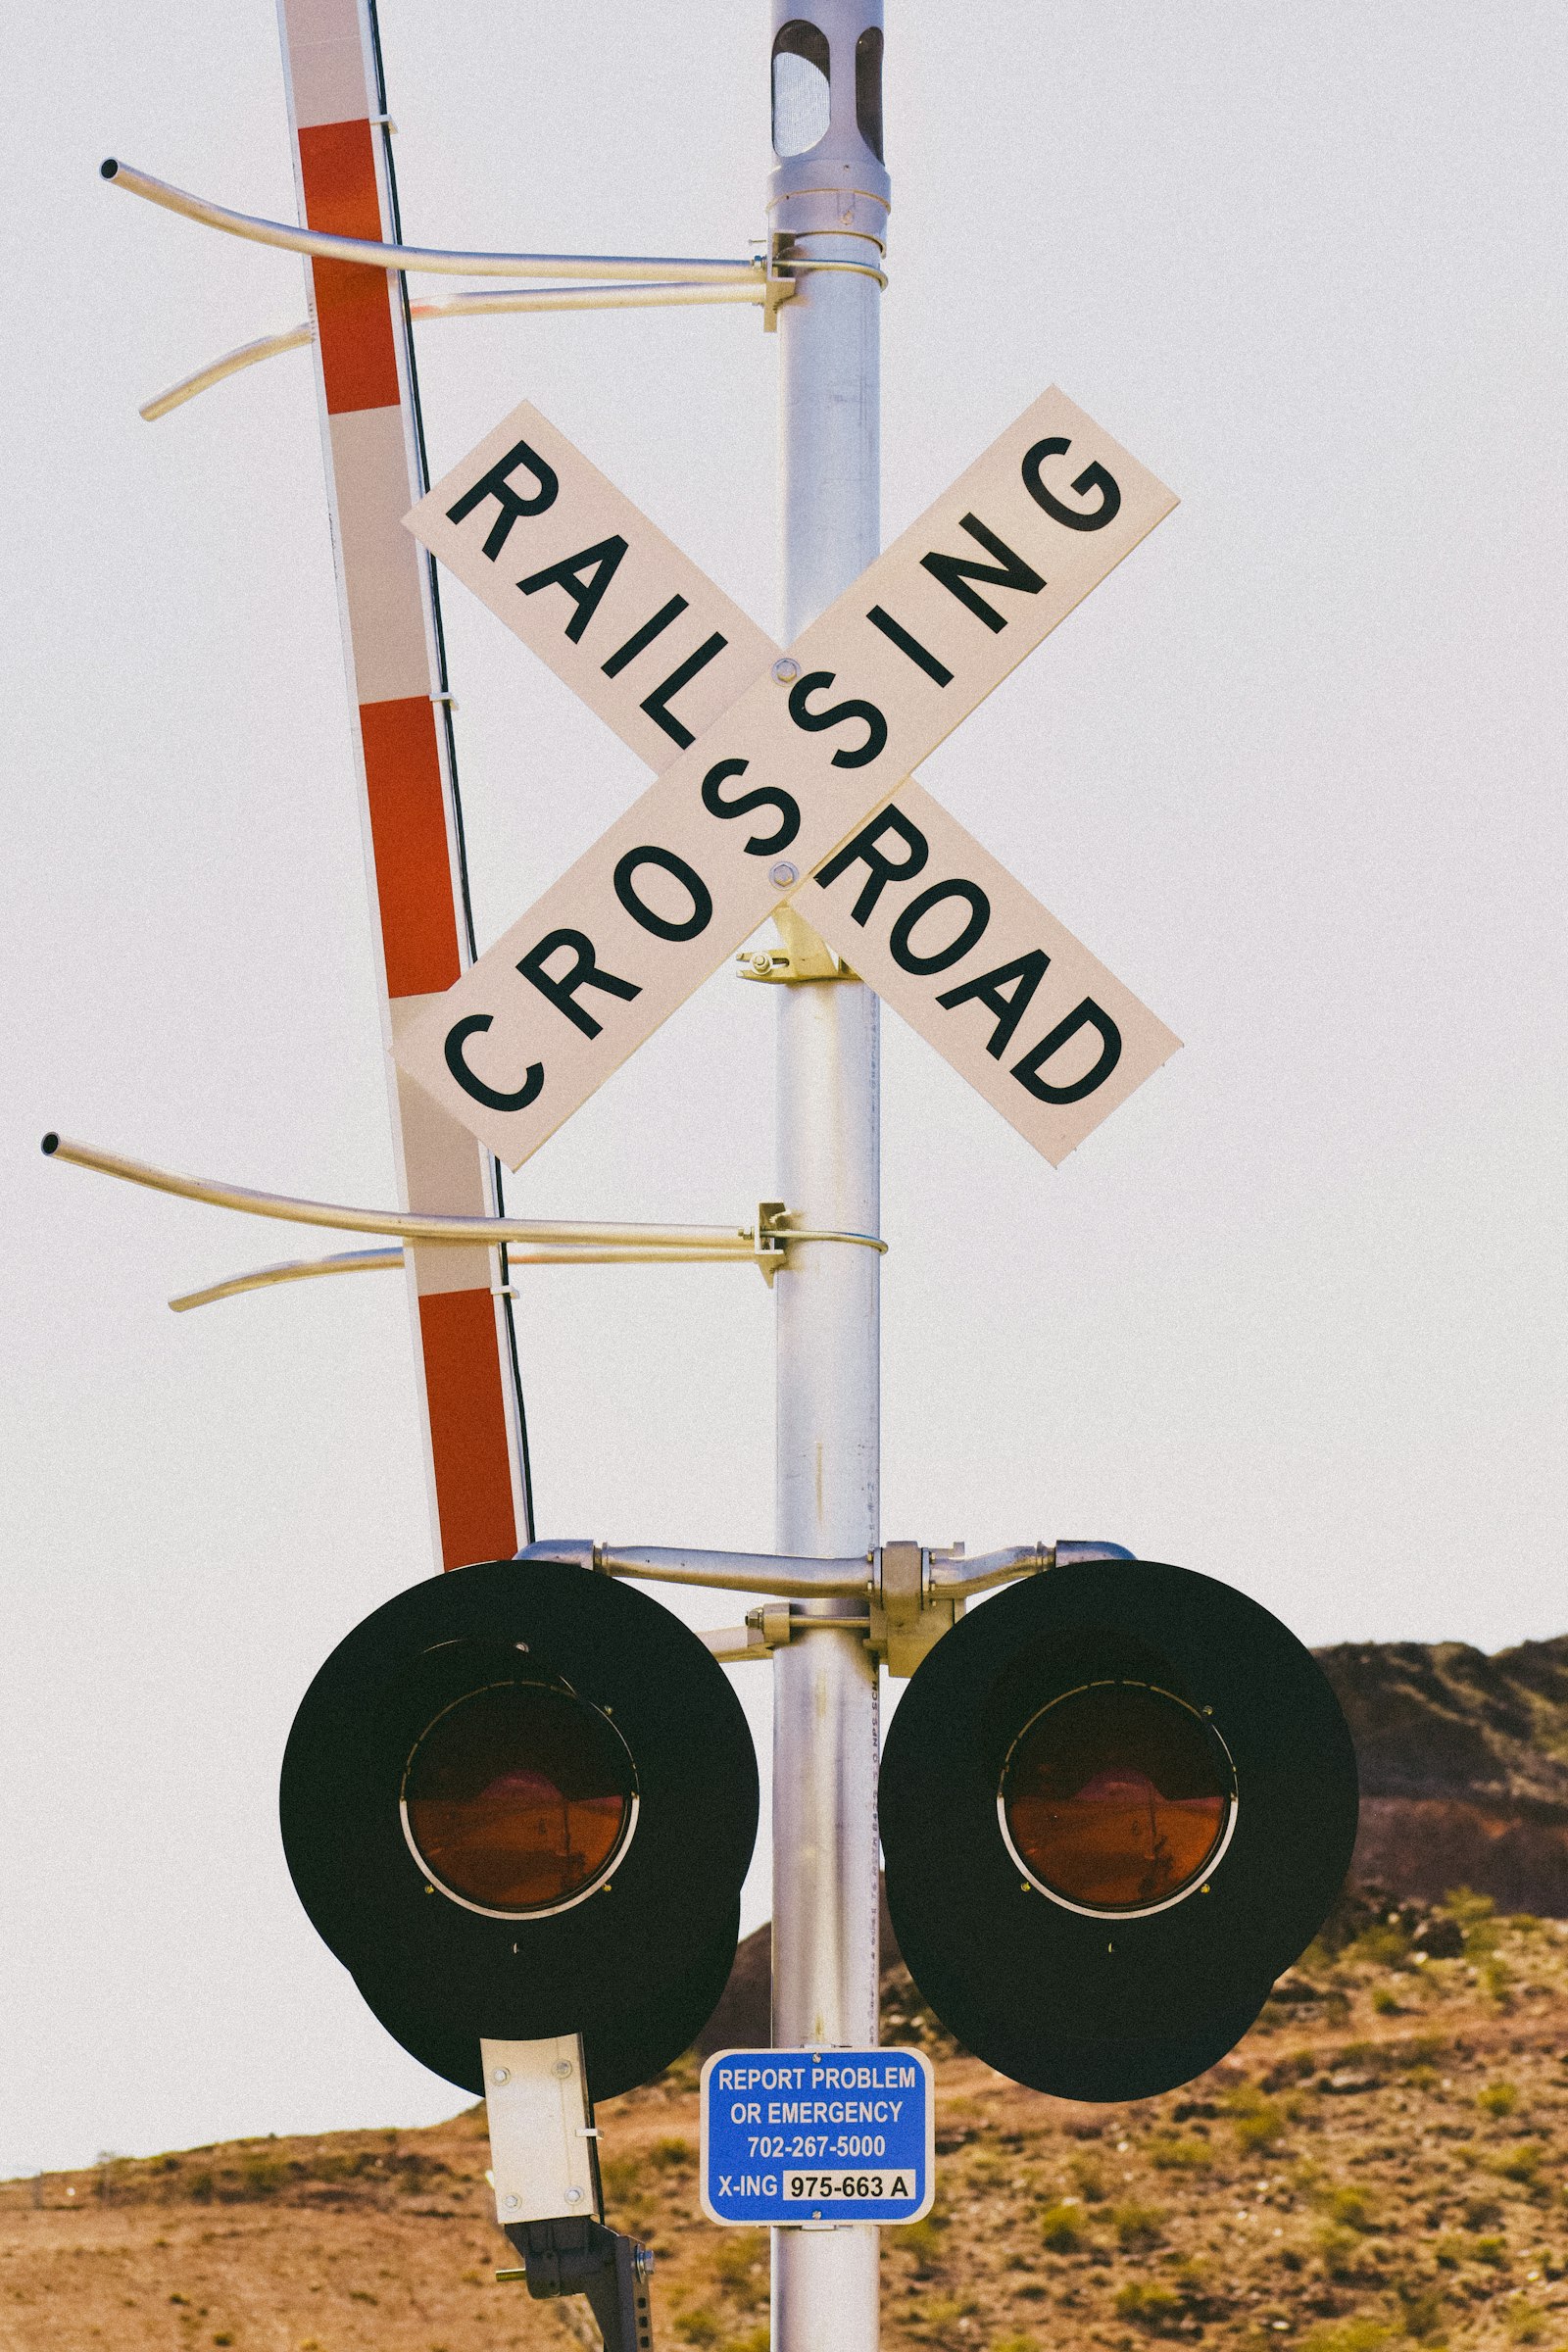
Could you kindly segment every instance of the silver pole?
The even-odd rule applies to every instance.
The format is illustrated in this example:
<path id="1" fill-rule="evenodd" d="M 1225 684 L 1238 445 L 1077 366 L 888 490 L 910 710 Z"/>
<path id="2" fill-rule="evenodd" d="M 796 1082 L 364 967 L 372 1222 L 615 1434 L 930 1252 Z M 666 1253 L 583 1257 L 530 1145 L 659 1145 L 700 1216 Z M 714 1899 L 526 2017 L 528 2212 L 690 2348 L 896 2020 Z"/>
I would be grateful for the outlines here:
<path id="1" fill-rule="evenodd" d="M 773 2043 L 867 2046 L 877 2042 L 877 1669 L 861 1631 L 799 1641 L 774 1653 Z M 866 274 L 803 271 L 797 296 L 780 311 L 782 617 L 788 643 L 879 553 L 879 284 Z M 776 1541 L 781 1551 L 825 1559 L 859 1554 L 879 1542 L 879 1256 L 827 1245 L 793 1247 L 776 1293 Z M 880 263 L 890 188 L 880 158 L 882 0 L 805 0 L 810 16 L 774 0 L 772 234 L 793 258 Z M 781 1190 L 807 1227 L 879 1232 L 879 1041 L 876 997 L 861 983 L 837 980 L 780 987 L 777 1094 Z M 776 2352 L 875 2352 L 878 2338 L 878 2234 L 872 2227 L 809 2225 L 773 2230 L 772 2341 Z M 809 1599 L 803 1607 L 825 1618 L 858 1613 L 855 1600 Z"/>

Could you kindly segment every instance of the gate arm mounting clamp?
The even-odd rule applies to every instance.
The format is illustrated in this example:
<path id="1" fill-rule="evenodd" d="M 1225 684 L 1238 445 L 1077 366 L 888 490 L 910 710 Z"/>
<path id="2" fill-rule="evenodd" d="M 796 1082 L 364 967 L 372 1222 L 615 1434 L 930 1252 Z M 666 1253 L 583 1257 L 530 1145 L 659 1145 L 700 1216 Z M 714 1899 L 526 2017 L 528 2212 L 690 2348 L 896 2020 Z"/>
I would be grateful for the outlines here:
<path id="1" fill-rule="evenodd" d="M 596 2220 L 556 2217 L 510 2225 L 504 2232 L 521 2258 L 522 2272 L 530 2296 L 545 2300 L 581 2293 L 585 2295 L 603 2335 L 605 2352 L 652 2352 L 651 2304 L 648 2282 L 654 2260 L 647 2248 Z M 498 2278 L 514 2278 L 516 2273 L 497 2273 Z"/>

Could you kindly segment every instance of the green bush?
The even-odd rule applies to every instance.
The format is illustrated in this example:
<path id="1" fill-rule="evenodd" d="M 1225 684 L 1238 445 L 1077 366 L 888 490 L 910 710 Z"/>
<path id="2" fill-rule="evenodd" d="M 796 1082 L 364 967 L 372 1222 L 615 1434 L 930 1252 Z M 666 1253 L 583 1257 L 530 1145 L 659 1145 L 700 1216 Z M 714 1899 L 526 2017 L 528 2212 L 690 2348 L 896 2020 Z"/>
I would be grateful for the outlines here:
<path id="1" fill-rule="evenodd" d="M 1344 2184 L 1329 2191 L 1323 2201 L 1332 2222 L 1362 2233 L 1372 2232 L 1378 2226 L 1372 2194 L 1363 2184 Z"/>
<path id="2" fill-rule="evenodd" d="M 766 2302 L 768 2288 L 768 2234 L 762 2230 L 738 2230 L 733 2229 L 722 2231 L 712 2257 L 712 2269 L 720 2288 L 745 2309 Z"/>
<path id="3" fill-rule="evenodd" d="M 1438 2334 L 1444 2321 L 1444 2296 L 1440 2287 L 1417 2282 L 1412 2284 L 1399 2283 L 1396 2289 L 1400 2305 L 1402 2332 L 1418 2340 L 1427 2340 Z"/>
<path id="4" fill-rule="evenodd" d="M 938 2264 L 943 2250 L 943 2233 L 948 2226 L 948 2217 L 940 2208 L 935 2207 L 917 2221 L 898 2227 L 888 2233 L 895 2244 L 913 2255 L 918 2272 L 928 2272 Z"/>
<path id="5" fill-rule="evenodd" d="M 1314 2242 L 1326 2273 L 1332 2278 L 1340 2279 L 1353 2276 L 1361 2250 L 1361 2241 L 1355 2231 L 1330 2223 L 1319 2229 L 1314 2235 Z"/>
<path id="6" fill-rule="evenodd" d="M 1365 2315 L 1312 2331 L 1299 2339 L 1296 2352 L 1376 2352 L 1376 2348 L 1386 2343 L 1393 2330 L 1387 2323 Z"/>
<path id="7" fill-rule="evenodd" d="M 1350 1946 L 1347 1956 L 1365 1964 L 1392 1968 L 1400 1966 L 1406 1961 L 1411 1947 L 1410 1936 L 1396 1924 L 1378 1922 L 1363 1931 Z"/>
<path id="8" fill-rule="evenodd" d="M 1283 2136 L 1289 2120 L 1284 2109 L 1266 2098 L 1257 2084 L 1248 2083 L 1238 2087 L 1225 2101 L 1240 2147 L 1246 2152 L 1257 2152 L 1271 2147 Z"/>
<path id="9" fill-rule="evenodd" d="M 1110 2209 L 1109 2218 L 1121 2247 L 1128 2251 L 1150 2247 L 1162 2239 L 1165 2217 L 1164 2210 L 1130 2200 Z"/>
<path id="10" fill-rule="evenodd" d="M 1108 2193 L 1102 2160 L 1091 2151 L 1074 2155 L 1069 2164 L 1069 2172 L 1075 2187 L 1086 2202 L 1096 2203 L 1103 2201 Z"/>
<path id="11" fill-rule="evenodd" d="M 1085 2239 L 1085 2218 L 1076 2199 L 1054 2202 L 1041 2212 L 1040 2224 L 1043 2242 L 1049 2250 L 1061 2253 L 1075 2252 L 1081 2248 Z"/>
<path id="12" fill-rule="evenodd" d="M 1499 2235 L 1484 2235 L 1474 2240 L 1473 2253 L 1475 2261 L 1494 2268 L 1505 2267 L 1507 2259 L 1506 2241 Z"/>
<path id="13" fill-rule="evenodd" d="M 1167 2136 L 1152 2139 L 1148 2148 L 1149 2161 L 1157 2170 L 1180 2172 L 1196 2172 L 1209 2169 L 1214 2161 L 1213 2148 L 1204 2140 L 1194 2137 Z"/>
<path id="14" fill-rule="evenodd" d="M 1156 2328 L 1179 2318 L 1183 2310 L 1182 2297 L 1164 2284 L 1135 2280 L 1123 2285 L 1115 2297 L 1115 2309 L 1118 2316 L 1150 2328 Z"/>
<path id="15" fill-rule="evenodd" d="M 1505 2326 L 1514 2341 L 1527 2344 L 1538 2342 L 1545 2330 L 1547 2322 L 1545 2312 L 1522 2298 L 1517 2298 L 1504 2309 L 1503 2317 Z"/>

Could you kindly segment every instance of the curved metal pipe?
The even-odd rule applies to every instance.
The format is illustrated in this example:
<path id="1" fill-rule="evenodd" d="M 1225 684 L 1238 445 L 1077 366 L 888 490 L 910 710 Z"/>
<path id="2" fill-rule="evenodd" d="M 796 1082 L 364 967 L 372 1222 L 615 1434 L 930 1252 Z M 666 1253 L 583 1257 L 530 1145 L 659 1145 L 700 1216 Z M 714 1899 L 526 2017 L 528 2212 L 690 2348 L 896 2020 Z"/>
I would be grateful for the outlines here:
<path id="1" fill-rule="evenodd" d="M 677 1251 L 699 1250 L 726 1259 L 732 1256 L 752 1262 L 756 1254 L 751 1229 L 466 1217 L 432 1213 L 366 1210 L 269 1194 L 215 1181 L 177 1175 L 49 1133 L 42 1140 L 43 1153 L 151 1189 L 254 1215 L 337 1230 L 395 1236 L 407 1241 L 452 1245 L 562 1244 L 619 1249 L 667 1248 Z"/>
<path id="2" fill-rule="evenodd" d="M 662 1548 L 625 1548 L 581 1539 L 538 1543 L 517 1552 L 516 1559 L 560 1562 L 591 1568 L 612 1577 L 681 1584 L 701 1588 L 763 1592 L 799 1598 L 844 1597 L 864 1599 L 868 1591 L 869 1563 L 864 1557 L 840 1559 Z"/>
<path id="3" fill-rule="evenodd" d="M 182 1312 L 252 1291 L 333 1275 L 402 1268 L 405 1261 L 402 1248 L 392 1250 L 336 1253 L 319 1259 L 280 1262 L 168 1300 L 171 1311 Z"/>
<path id="4" fill-rule="evenodd" d="M 1063 1541 L 1052 1545 L 1042 1542 L 1001 1549 L 969 1559 L 946 1560 L 932 1556 L 927 1571 L 931 1597 L 957 1598 L 972 1595 L 1027 1576 L 1080 1561 L 1102 1559 L 1133 1559 L 1136 1555 L 1117 1544 L 1088 1541 Z"/>
<path id="5" fill-rule="evenodd" d="M 413 301 L 408 308 L 415 319 L 528 312 L 545 312 L 727 304 L 763 305 L 769 297 L 764 282 L 753 284 L 607 285 L 546 289 L 519 289 Z M 292 328 L 246 343 L 176 383 L 139 408 L 139 416 L 153 422 L 210 387 L 261 362 L 311 342 L 313 333 L 308 320 Z"/>
<path id="6" fill-rule="evenodd" d="M 315 258 L 390 270 L 498 276 L 522 275 L 614 279 L 631 273 L 648 282 L 688 280 L 731 284 L 761 283 L 765 273 L 761 261 L 638 257 L 598 257 L 489 253 L 410 247 L 321 233 L 242 214 L 215 204 L 110 157 L 100 167 L 102 176 L 114 184 L 189 219 L 237 237 Z"/>
<path id="7" fill-rule="evenodd" d="M 529 1248 L 508 1247 L 508 1273 L 520 1266 L 576 1266 L 593 1265 L 721 1263 L 766 1267 L 783 1261 L 769 1252 L 765 1258 L 725 1248 L 670 1246 L 582 1248 L 564 1245 Z M 288 1261 L 259 1269 L 168 1300 L 172 1311 L 180 1312 L 258 1290 L 330 1275 L 402 1268 L 406 1261 L 405 1250 L 398 1250 L 336 1253 L 320 1259 Z"/>

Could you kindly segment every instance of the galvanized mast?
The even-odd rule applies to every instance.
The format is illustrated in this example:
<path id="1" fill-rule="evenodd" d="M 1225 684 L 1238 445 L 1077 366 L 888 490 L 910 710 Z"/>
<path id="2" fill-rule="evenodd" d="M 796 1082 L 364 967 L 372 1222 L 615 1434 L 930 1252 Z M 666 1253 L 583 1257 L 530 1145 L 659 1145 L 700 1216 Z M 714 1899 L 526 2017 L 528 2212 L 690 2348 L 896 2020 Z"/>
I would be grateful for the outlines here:
<path id="1" fill-rule="evenodd" d="M 882 0 L 811 0 L 808 19 L 774 0 L 771 71 L 776 166 L 770 185 L 770 233 L 798 269 L 798 293 L 779 313 L 781 386 L 781 622 L 789 644 L 879 553 L 879 310 L 890 183 L 881 158 Z M 774 1655 L 773 2038 L 776 2046 L 866 2046 L 877 2041 L 877 1667 L 861 1625 L 801 1636 Z M 879 1255 L 826 1242 L 793 1248 L 776 1294 L 776 1540 L 780 1551 L 822 1557 L 856 1555 L 879 1543 Z M 879 1037 L 877 998 L 866 985 L 844 977 L 778 988 L 779 1189 L 804 1228 L 877 1234 L 879 1227 Z M 809 2225 L 774 2231 L 772 2340 L 778 2352 L 872 2352 L 877 2340 L 878 2231 L 871 2227 Z M 858 1617 L 857 1602 L 823 1599 L 801 1604 L 812 1618 Z"/>

